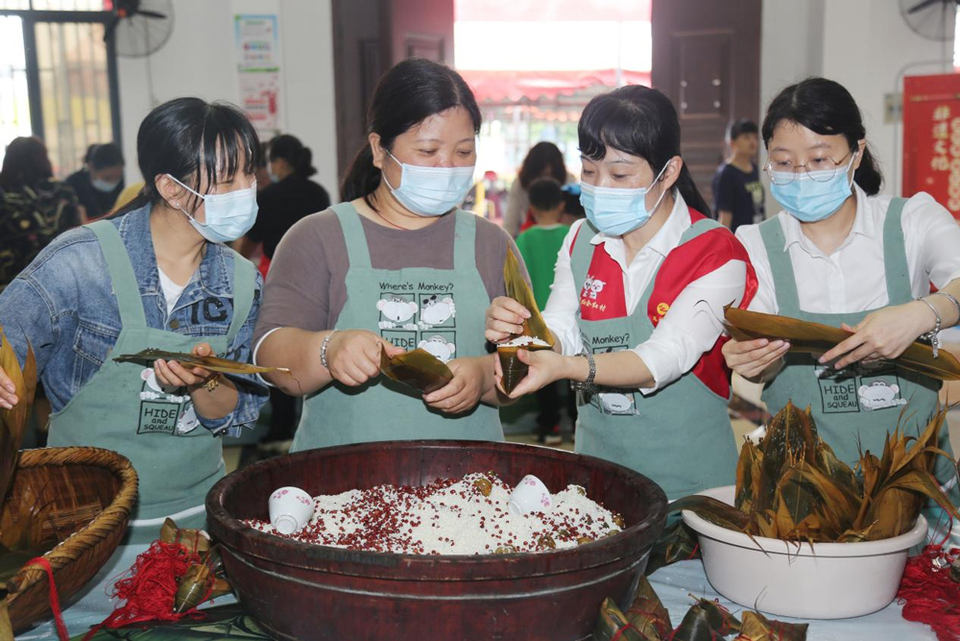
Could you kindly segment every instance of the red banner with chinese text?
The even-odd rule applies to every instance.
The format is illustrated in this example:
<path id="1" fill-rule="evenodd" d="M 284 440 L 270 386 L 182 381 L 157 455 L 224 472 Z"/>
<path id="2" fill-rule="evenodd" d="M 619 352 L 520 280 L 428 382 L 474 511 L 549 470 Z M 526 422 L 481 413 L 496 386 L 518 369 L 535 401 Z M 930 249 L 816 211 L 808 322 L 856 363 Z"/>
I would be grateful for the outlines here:
<path id="1" fill-rule="evenodd" d="M 960 74 L 905 77 L 904 82 L 903 109 L 903 141 L 904 147 L 902 195 L 909 197 L 920 191 L 929 193 L 952 213 L 954 217 L 960 219 Z"/>

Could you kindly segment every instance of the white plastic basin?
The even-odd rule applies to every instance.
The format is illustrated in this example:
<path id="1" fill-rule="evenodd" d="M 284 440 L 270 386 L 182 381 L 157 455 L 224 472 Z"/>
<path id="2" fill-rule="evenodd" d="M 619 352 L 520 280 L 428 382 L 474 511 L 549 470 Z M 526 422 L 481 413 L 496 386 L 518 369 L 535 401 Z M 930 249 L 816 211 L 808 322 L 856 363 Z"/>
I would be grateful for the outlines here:
<path id="1" fill-rule="evenodd" d="M 909 550 L 924 540 L 927 532 L 927 523 L 922 514 L 913 529 L 897 537 L 871 542 L 798 544 L 765 537 L 754 537 L 753 541 L 746 535 L 710 523 L 686 509 L 681 515 L 685 523 L 698 533 L 705 573 L 714 589 L 728 599 L 746 607 L 777 615 L 811 619 L 832 619 L 862 616 L 884 608 L 895 598 Z M 724 486 L 700 493 L 733 505 L 735 486 Z"/>

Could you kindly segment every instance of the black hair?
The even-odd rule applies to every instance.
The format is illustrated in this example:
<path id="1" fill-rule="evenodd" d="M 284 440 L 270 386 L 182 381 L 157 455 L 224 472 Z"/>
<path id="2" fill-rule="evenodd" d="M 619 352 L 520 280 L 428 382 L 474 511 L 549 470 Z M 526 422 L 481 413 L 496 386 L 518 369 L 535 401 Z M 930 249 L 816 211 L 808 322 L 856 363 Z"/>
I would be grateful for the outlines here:
<path id="1" fill-rule="evenodd" d="M 564 200 L 562 188 L 559 182 L 550 177 L 543 177 L 535 180 L 531 183 L 528 189 L 529 199 L 531 207 L 540 211 L 549 211 L 554 209 L 563 204 Z"/>
<path id="2" fill-rule="evenodd" d="M 579 189 L 575 191 L 570 189 L 564 188 L 563 190 L 564 206 L 564 213 L 575 218 L 584 218 L 586 214 L 582 204 L 580 201 L 580 193 Z"/>
<path id="3" fill-rule="evenodd" d="M 441 64 L 420 58 L 410 58 L 399 63 L 385 73 L 378 82 L 367 115 L 368 133 L 379 133 L 381 146 L 389 151 L 397 137 L 431 116 L 456 107 L 463 107 L 470 114 L 475 133 L 479 134 L 483 119 L 471 89 L 457 72 Z M 370 144 L 366 143 L 358 152 L 342 182 L 341 193 L 345 202 L 363 197 L 369 206 L 374 207 L 369 197 L 381 184 L 381 171 L 373 165 L 373 156 Z"/>
<path id="4" fill-rule="evenodd" d="M 0 186 L 7 188 L 18 188 L 24 186 L 35 186 L 52 178 L 53 174 L 51 163 L 44 143 L 40 138 L 32 136 L 15 138 L 7 145 L 0 175 Z"/>
<path id="5" fill-rule="evenodd" d="M 768 146 L 776 128 L 784 121 L 792 122 L 803 126 L 820 135 L 843 135 L 853 153 L 857 151 L 859 141 L 865 139 L 866 133 L 860 109 L 847 89 L 837 82 L 819 77 L 810 77 L 781 91 L 769 105 L 762 126 L 763 145 Z M 882 174 L 869 148 L 865 147 L 859 168 L 855 171 L 854 180 L 868 195 L 876 195 L 880 190 L 883 180 Z"/>
<path id="6" fill-rule="evenodd" d="M 521 187 L 528 189 L 533 181 L 547 173 L 562 185 L 566 182 L 567 174 L 562 152 L 555 144 L 548 142 L 539 142 L 529 149 L 518 174 Z"/>
<path id="7" fill-rule="evenodd" d="M 138 164 L 145 183 L 144 188 L 134 200 L 114 215 L 120 215 L 161 200 L 155 179 L 167 173 L 198 192 L 204 176 L 207 180 L 207 193 L 215 187 L 219 179 L 230 181 L 240 172 L 253 175 L 258 164 L 261 147 L 254 127 L 240 109 L 226 102 L 209 103 L 198 98 L 177 98 L 155 108 L 146 116 L 139 129 L 137 140 Z M 193 195 L 191 209 L 198 206 Z"/>
<path id="8" fill-rule="evenodd" d="M 272 161 L 282 159 L 288 163 L 296 175 L 302 178 L 306 178 L 317 173 L 316 168 L 312 166 L 312 152 L 309 148 L 304 146 L 300 140 L 294 136 L 287 134 L 283 134 L 274 138 L 270 143 L 269 160 Z"/>
<path id="9" fill-rule="evenodd" d="M 121 149 L 117 144 L 111 142 L 103 144 L 96 145 L 89 150 L 85 159 L 91 170 L 101 170 L 110 167 L 122 166 L 125 164 Z"/>
<path id="10" fill-rule="evenodd" d="M 680 155 L 680 127 L 676 111 L 668 98 L 658 90 L 638 85 L 629 85 L 595 97 L 588 104 L 584 110 L 578 125 L 579 142 L 581 153 L 590 160 L 599 161 L 606 155 L 608 146 L 625 153 L 643 158 L 650 166 L 655 176 L 659 175 L 671 158 Z M 687 205 L 705 215 L 709 215 L 710 210 L 696 186 L 684 162 L 675 185 Z"/>
<path id="11" fill-rule="evenodd" d="M 262 141 L 260 144 L 260 153 L 258 156 L 256 167 L 257 170 L 264 169 L 267 167 L 270 149 L 270 141 Z"/>
<path id="12" fill-rule="evenodd" d="M 739 119 L 729 123 L 726 134 L 727 140 L 732 142 L 742 135 L 749 134 L 759 134 L 759 130 L 757 124 L 751 120 L 747 119 Z"/>
<path id="13" fill-rule="evenodd" d="M 92 152 L 99 145 L 95 143 L 89 145 L 86 150 L 84 155 L 81 160 L 85 164 L 89 164 L 91 158 Z"/>

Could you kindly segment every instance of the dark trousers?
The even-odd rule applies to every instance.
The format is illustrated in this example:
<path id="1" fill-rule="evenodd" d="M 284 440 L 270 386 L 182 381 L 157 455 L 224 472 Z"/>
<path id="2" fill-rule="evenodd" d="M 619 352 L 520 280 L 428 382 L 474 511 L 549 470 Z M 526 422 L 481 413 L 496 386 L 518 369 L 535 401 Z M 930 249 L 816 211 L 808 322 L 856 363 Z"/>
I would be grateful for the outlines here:
<path id="1" fill-rule="evenodd" d="M 268 432 L 263 441 L 268 442 L 289 440 L 293 437 L 300 418 L 300 412 L 299 399 L 286 394 L 276 387 L 270 387 L 270 399 L 272 413 Z"/>
<path id="2" fill-rule="evenodd" d="M 571 421 L 575 424 L 577 418 L 576 395 L 570 388 L 568 381 L 557 381 L 542 388 L 536 392 L 536 396 L 539 408 L 539 413 L 537 419 L 537 434 L 547 434 L 553 431 L 559 424 L 561 417 L 561 410 L 565 401 Z"/>

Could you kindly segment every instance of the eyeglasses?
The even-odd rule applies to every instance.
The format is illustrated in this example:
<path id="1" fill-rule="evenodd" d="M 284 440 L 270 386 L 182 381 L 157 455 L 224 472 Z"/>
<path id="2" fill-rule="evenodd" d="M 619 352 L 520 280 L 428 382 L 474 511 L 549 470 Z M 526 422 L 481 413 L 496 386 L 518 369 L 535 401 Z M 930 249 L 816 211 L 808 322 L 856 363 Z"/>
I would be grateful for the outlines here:
<path id="1" fill-rule="evenodd" d="M 796 165 L 790 160 L 777 161 L 770 159 L 764 169 L 771 181 L 778 185 L 785 185 L 794 181 L 802 169 L 808 178 L 817 182 L 827 182 L 834 178 L 846 159 L 856 152 L 852 150 L 838 161 L 831 158 L 816 158 L 804 164 Z"/>

